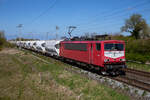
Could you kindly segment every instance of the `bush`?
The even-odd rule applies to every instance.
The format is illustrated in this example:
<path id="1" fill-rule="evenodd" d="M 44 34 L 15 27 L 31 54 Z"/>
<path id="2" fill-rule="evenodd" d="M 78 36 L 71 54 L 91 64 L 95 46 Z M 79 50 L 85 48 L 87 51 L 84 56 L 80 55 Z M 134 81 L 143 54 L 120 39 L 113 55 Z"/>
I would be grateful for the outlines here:
<path id="1" fill-rule="evenodd" d="M 4 31 L 0 31 L 0 50 L 1 52 L 2 48 L 7 47 L 7 48 L 12 47 L 14 47 L 14 45 L 8 42 L 7 41 L 5 37 Z"/>
<path id="2" fill-rule="evenodd" d="M 129 60 L 138 61 L 142 63 L 145 63 L 146 61 L 150 61 L 150 54 L 148 55 L 144 55 L 136 53 L 137 54 L 131 53 L 126 53 L 126 59 Z"/>
<path id="3" fill-rule="evenodd" d="M 111 37 L 113 38 L 111 39 L 118 40 L 124 40 L 126 43 L 126 59 L 129 60 L 139 61 L 143 63 L 147 62 L 145 61 L 150 61 L 150 39 L 140 39 L 136 40 L 132 37 L 128 36 L 116 35 Z"/>
<path id="4" fill-rule="evenodd" d="M 126 45 L 126 51 L 129 53 L 134 53 L 145 54 L 143 55 L 148 54 L 150 53 L 150 44 L 149 46 L 150 42 L 150 39 L 146 39 L 148 40 L 136 40 L 128 41 Z"/>
<path id="5" fill-rule="evenodd" d="M 0 50 L 2 50 L 2 48 L 3 48 L 6 41 L 4 38 L 0 38 Z"/>
<path id="6" fill-rule="evenodd" d="M 150 38 L 149 40 L 135 40 L 129 41 L 126 45 L 127 59 L 138 61 L 142 62 L 143 63 L 147 62 L 145 61 L 150 61 L 150 44 L 149 46 L 150 42 Z"/>

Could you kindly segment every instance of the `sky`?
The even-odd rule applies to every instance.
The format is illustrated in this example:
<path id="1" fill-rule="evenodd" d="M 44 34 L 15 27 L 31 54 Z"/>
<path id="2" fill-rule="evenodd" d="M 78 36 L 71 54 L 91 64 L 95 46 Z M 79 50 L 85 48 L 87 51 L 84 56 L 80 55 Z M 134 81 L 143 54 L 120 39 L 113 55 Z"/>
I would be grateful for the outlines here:
<path id="1" fill-rule="evenodd" d="M 120 27 L 124 25 L 126 19 L 128 19 L 132 14 L 136 13 L 141 14 L 148 24 L 150 25 L 150 0 L 0 0 L 0 30 L 6 31 L 5 32 L 6 38 L 8 39 L 12 39 L 18 37 L 31 38 L 44 40 L 45 39 L 52 39 L 56 38 L 56 34 L 57 32 L 59 38 L 63 36 L 70 36 L 66 33 L 68 32 L 68 27 L 71 26 L 76 26 L 76 29 L 72 32 L 72 36 L 79 36 L 83 35 L 88 32 L 91 33 L 95 32 L 98 34 L 102 34 L 107 33 L 109 34 L 116 33 L 120 32 Z M 22 28 L 20 29 L 19 30 L 17 26 L 22 23 Z M 121 33 L 124 35 L 129 35 L 129 33 Z M 60 27 L 59 28 L 56 32 L 56 26 Z"/>

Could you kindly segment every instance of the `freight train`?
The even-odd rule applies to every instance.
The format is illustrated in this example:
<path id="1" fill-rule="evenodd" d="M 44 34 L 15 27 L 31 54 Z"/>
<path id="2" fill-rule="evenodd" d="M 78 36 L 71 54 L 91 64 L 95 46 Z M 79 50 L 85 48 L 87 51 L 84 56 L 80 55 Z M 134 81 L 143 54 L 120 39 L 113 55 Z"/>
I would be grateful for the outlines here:
<path id="1" fill-rule="evenodd" d="M 120 40 L 112 40 L 94 41 L 90 41 L 86 40 L 86 41 L 77 40 L 71 41 L 73 40 L 49 40 L 45 41 L 19 41 L 15 42 L 18 47 L 26 48 L 27 49 L 31 49 L 35 51 L 40 52 L 44 54 L 56 57 L 64 60 L 68 60 L 72 62 L 74 62 L 81 63 L 86 65 L 86 67 L 90 67 L 95 69 L 99 71 L 103 74 L 114 74 L 112 75 L 118 74 L 120 69 L 126 68 L 125 51 L 125 42 Z"/>

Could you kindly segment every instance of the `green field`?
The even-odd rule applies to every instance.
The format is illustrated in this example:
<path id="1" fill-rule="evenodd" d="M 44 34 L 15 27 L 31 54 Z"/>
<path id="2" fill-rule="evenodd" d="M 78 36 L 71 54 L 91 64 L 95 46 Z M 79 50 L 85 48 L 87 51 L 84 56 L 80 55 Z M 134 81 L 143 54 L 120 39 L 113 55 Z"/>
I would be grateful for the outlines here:
<path id="1" fill-rule="evenodd" d="M 5 52 L 4 50 L 0 52 L 0 100 L 129 100 L 130 98 L 122 93 L 116 91 L 111 88 L 108 87 L 95 81 L 74 73 L 65 70 L 65 67 L 70 67 L 70 66 L 50 58 L 45 59 L 47 60 L 42 60 L 42 59 L 35 56 L 30 53 L 21 51 L 14 49 L 5 49 Z"/>

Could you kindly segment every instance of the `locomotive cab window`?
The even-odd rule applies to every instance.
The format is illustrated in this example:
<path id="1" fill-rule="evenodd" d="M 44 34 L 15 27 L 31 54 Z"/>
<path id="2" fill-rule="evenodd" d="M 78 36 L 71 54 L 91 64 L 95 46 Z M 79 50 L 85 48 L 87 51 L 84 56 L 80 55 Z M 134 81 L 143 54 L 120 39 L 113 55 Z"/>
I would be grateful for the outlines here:
<path id="1" fill-rule="evenodd" d="M 99 51 L 101 50 L 101 44 L 100 43 L 96 43 L 96 50 Z"/>
<path id="2" fill-rule="evenodd" d="M 119 51 L 123 51 L 124 49 L 124 45 L 122 44 L 117 43 L 119 44 L 116 43 L 106 43 L 105 45 L 104 43 L 104 48 L 107 52 L 108 49 L 108 51 L 112 51 L 116 50 Z"/>

